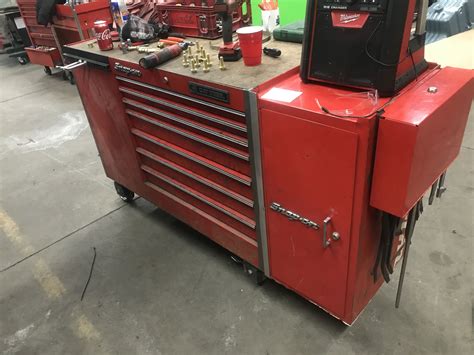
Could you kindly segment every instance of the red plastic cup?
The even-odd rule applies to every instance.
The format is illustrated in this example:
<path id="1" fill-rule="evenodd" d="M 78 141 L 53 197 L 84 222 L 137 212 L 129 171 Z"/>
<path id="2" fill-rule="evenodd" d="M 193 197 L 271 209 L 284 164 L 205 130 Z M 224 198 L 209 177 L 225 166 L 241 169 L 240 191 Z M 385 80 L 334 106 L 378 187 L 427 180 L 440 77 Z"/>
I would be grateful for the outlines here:
<path id="1" fill-rule="evenodd" d="M 251 26 L 238 29 L 237 32 L 244 61 L 245 66 L 256 66 L 261 64 L 262 60 L 263 28 L 258 26 Z"/>

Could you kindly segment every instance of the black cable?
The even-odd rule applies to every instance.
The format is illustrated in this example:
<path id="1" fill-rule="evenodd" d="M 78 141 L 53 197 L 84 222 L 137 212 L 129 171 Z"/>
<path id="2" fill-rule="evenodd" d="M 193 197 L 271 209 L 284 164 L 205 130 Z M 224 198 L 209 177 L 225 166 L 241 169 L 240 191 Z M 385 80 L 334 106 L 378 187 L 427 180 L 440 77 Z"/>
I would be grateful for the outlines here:
<path id="1" fill-rule="evenodd" d="M 388 252 L 387 257 L 387 268 L 390 274 L 393 274 L 394 270 L 393 271 L 392 256 L 393 243 L 396 236 L 397 227 L 399 223 L 399 218 L 392 215 L 390 215 L 390 235 Z"/>
<path id="2" fill-rule="evenodd" d="M 385 281 L 388 283 L 390 282 L 390 275 L 389 271 L 387 267 L 387 259 L 389 244 L 390 232 L 389 219 L 388 214 L 384 213 L 384 215 L 382 221 L 382 235 L 383 245 L 381 263 L 380 262 L 381 271 Z"/>
<path id="3" fill-rule="evenodd" d="M 376 58 L 369 52 L 369 48 L 368 48 L 370 43 L 377 32 L 379 30 L 380 26 L 383 22 L 381 19 L 374 30 L 366 41 L 365 50 L 366 55 L 373 61 L 378 64 L 385 67 L 395 67 L 397 66 L 406 60 L 409 56 L 409 55 L 406 56 L 402 59 L 396 63 L 391 64 L 385 63 Z"/>
<path id="4" fill-rule="evenodd" d="M 374 283 L 376 283 L 378 278 L 378 269 L 381 262 L 383 246 L 383 241 L 382 234 L 380 238 L 379 245 L 376 260 L 374 265 L 372 273 L 374 278 Z M 382 221 L 383 219 L 383 214 L 385 213 L 382 213 Z M 383 234 L 383 230 L 382 228 L 382 232 Z"/>
<path id="5" fill-rule="evenodd" d="M 81 296 L 81 301 L 82 303 L 86 291 L 92 276 L 93 271 L 96 259 L 97 254 L 96 253 L 96 249 L 97 248 L 93 247 L 94 254 L 91 266 L 89 275 L 86 283 Z"/>
<path id="6" fill-rule="evenodd" d="M 412 63 L 415 76 L 415 80 L 418 81 L 418 75 L 416 67 L 416 64 L 414 58 L 413 53 L 411 49 L 412 48 L 408 48 L 409 54 L 411 58 Z"/>

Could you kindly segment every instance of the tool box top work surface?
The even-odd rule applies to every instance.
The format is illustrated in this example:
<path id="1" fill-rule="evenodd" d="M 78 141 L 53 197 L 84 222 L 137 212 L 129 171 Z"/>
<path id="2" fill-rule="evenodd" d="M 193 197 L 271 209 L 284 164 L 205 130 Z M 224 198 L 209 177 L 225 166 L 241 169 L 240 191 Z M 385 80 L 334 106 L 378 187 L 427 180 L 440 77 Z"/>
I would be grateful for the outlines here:
<path id="1" fill-rule="evenodd" d="M 272 58 L 264 55 L 262 59 L 262 65 L 255 67 L 250 67 L 244 66 L 242 61 L 225 63 L 226 71 L 219 70 L 218 47 L 222 40 L 216 40 L 214 41 L 200 41 L 200 45 L 211 55 L 212 66 L 210 72 L 206 73 L 200 68 L 196 74 L 192 74 L 190 68 L 183 67 L 182 62 L 182 56 L 159 66 L 156 69 L 167 72 L 207 81 L 213 83 L 245 90 L 252 89 L 300 65 L 301 49 L 301 45 L 299 44 L 271 41 L 264 44 L 267 47 L 280 49 L 283 53 L 280 58 Z M 97 45 L 96 40 L 91 40 L 77 43 L 66 47 L 65 52 L 69 56 L 76 59 L 81 59 L 91 62 L 97 62 L 97 64 L 108 65 L 110 59 L 117 60 L 121 62 L 128 62 L 138 66 L 139 60 L 146 55 L 135 51 L 131 51 L 125 54 L 118 48 L 116 43 L 114 49 L 109 51 L 101 51 Z M 139 69 L 144 72 L 153 72 L 154 69 Z M 196 46 L 191 46 L 193 53 L 196 51 Z M 156 44 L 150 44 L 150 48 L 156 47 Z"/>

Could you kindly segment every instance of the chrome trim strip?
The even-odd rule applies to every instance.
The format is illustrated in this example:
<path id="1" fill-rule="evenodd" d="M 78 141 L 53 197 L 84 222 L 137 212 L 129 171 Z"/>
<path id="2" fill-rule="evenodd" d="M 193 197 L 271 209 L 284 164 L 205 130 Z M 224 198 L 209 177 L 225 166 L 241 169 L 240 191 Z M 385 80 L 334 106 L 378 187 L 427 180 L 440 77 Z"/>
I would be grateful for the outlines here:
<path id="1" fill-rule="evenodd" d="M 190 109 L 169 103 L 163 100 L 158 99 L 142 93 L 138 93 L 133 91 L 126 87 L 119 86 L 119 91 L 133 96 L 142 98 L 169 108 L 177 110 L 184 113 L 198 117 L 211 122 L 217 123 L 224 126 L 243 132 L 247 132 L 246 126 L 244 126 L 230 122 L 224 121 L 214 117 L 206 115 Z"/>
<path id="2" fill-rule="evenodd" d="M 176 116 L 160 110 L 155 108 L 149 108 L 144 106 L 139 102 L 126 98 L 122 98 L 122 101 L 126 104 L 143 110 L 156 115 L 162 118 L 168 119 L 175 122 L 182 124 L 208 134 L 235 144 L 237 144 L 245 148 L 248 148 L 248 143 L 243 139 L 239 139 L 228 136 L 219 132 L 200 125 L 188 120 L 183 120 Z"/>
<path id="3" fill-rule="evenodd" d="M 147 122 L 151 124 L 170 131 L 187 138 L 208 146 L 215 149 L 241 159 L 245 161 L 249 161 L 249 157 L 243 154 L 238 153 L 234 151 L 220 146 L 211 142 L 205 140 L 193 134 L 187 133 L 182 131 L 182 130 L 171 127 L 169 125 L 149 119 L 138 113 L 131 110 L 125 110 L 130 115 Z"/>
<path id="4" fill-rule="evenodd" d="M 197 194 L 186 189 L 175 182 L 164 176 L 160 173 L 156 174 L 153 169 L 145 165 L 142 165 L 141 169 L 146 172 L 152 175 L 156 178 L 165 182 L 179 190 L 187 194 L 208 205 L 241 223 L 252 229 L 255 229 L 255 223 L 251 223 L 244 219 L 240 218 L 229 211 L 223 208 L 208 200 Z M 150 184 L 152 182 L 146 181 Z"/>
<path id="5" fill-rule="evenodd" d="M 214 165 L 206 163 L 206 162 L 174 149 L 168 146 L 150 138 L 137 133 L 142 131 L 135 129 L 136 132 L 132 131 L 133 134 L 151 143 L 159 146 L 165 149 L 183 157 L 203 166 L 228 177 L 247 186 L 251 187 L 251 181 L 245 180 L 235 175 L 230 174 L 227 172 L 219 168 Z"/>
<path id="6" fill-rule="evenodd" d="M 245 96 L 247 124 L 249 135 L 249 149 L 251 160 L 253 188 L 255 205 L 256 226 L 259 258 L 259 264 L 266 277 L 271 277 L 270 271 L 266 222 L 265 205 L 263 187 L 263 173 L 261 151 L 259 116 L 257 97 L 256 93 L 251 91 L 247 91 Z"/>
<path id="7" fill-rule="evenodd" d="M 202 178 L 202 177 L 195 173 L 186 171 L 180 167 L 175 163 L 171 162 L 143 149 L 144 148 L 138 148 L 137 150 L 140 154 L 144 155 L 150 159 L 171 169 L 186 176 L 223 194 L 249 207 L 253 208 L 254 204 L 253 201 L 230 190 L 226 189 L 210 180 Z M 143 150 L 152 155 L 153 157 L 145 153 L 140 152 Z"/>
<path id="8" fill-rule="evenodd" d="M 120 76 L 116 76 L 117 80 L 129 83 L 155 91 L 186 100 L 200 105 L 209 107 L 215 109 L 241 117 L 245 117 L 245 113 L 224 107 L 190 97 L 153 86 L 126 78 Z"/>

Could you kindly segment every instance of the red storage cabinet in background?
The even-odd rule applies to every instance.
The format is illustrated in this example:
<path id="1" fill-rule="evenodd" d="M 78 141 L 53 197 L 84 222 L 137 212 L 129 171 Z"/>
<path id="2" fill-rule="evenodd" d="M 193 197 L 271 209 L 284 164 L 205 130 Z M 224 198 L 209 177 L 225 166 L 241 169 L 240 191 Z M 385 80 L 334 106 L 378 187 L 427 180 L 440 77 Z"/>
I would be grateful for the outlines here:
<path id="1" fill-rule="evenodd" d="M 37 23 L 36 18 L 36 0 L 17 0 L 17 2 L 21 15 L 24 20 L 26 27 L 32 46 L 25 48 L 31 63 L 44 66 L 46 74 L 51 74 L 51 67 L 62 64 L 61 56 L 56 44 L 50 24 L 46 27 Z"/>
<path id="2" fill-rule="evenodd" d="M 94 37 L 93 27 L 96 20 L 103 20 L 112 25 L 113 20 L 110 12 L 110 0 L 98 0 L 88 3 L 74 5 L 72 4 L 56 5 L 56 14 L 53 19 L 53 25 L 45 26 L 37 23 L 36 0 L 17 0 L 18 7 L 23 18 L 32 44 L 32 46 L 25 48 L 31 63 L 44 66 L 46 74 L 51 74 L 51 69 L 65 62 L 61 49 L 63 45 Z"/>
<path id="3" fill-rule="evenodd" d="M 100 20 L 106 21 L 108 24 L 112 24 L 113 21 L 110 9 L 110 0 L 97 0 L 88 3 L 73 5 L 66 4 L 64 5 L 56 5 L 56 14 L 53 20 L 54 23 L 53 28 L 60 46 L 66 44 L 75 42 L 80 40 L 89 39 L 94 37 L 93 29 L 95 21 Z"/>

